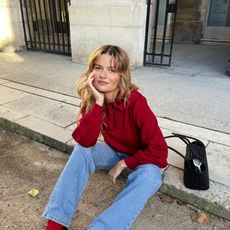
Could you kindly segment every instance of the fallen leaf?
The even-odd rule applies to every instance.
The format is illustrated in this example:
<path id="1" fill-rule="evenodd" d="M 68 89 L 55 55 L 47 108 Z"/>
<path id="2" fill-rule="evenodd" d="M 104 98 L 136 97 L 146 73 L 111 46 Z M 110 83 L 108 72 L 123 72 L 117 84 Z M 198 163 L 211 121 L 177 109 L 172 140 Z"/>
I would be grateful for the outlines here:
<path id="1" fill-rule="evenodd" d="M 207 224 L 208 222 L 208 218 L 207 214 L 206 214 L 203 212 L 194 212 L 191 216 L 192 220 L 200 224 Z"/>
<path id="2" fill-rule="evenodd" d="M 162 194 L 161 193 L 160 198 L 162 203 L 172 204 L 173 202 L 173 200 L 170 196 Z"/>
<path id="3" fill-rule="evenodd" d="M 39 190 L 36 188 L 31 188 L 33 189 L 29 190 L 28 195 L 33 196 L 31 197 L 35 197 L 39 194 Z"/>

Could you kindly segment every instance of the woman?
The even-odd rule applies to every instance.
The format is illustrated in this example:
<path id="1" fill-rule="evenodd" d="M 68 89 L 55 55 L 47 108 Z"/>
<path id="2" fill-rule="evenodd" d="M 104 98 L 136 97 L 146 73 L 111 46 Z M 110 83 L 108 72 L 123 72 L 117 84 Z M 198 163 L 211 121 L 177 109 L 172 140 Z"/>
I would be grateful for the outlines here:
<path id="1" fill-rule="evenodd" d="M 129 229 L 136 218 L 143 208 L 149 197 L 156 193 L 160 187 L 162 182 L 160 168 L 166 167 L 167 163 L 167 146 L 157 122 L 156 118 L 150 109 L 145 98 L 136 90 L 138 89 L 131 81 L 129 66 L 129 60 L 126 52 L 119 47 L 110 45 L 105 45 L 96 49 L 91 55 L 89 59 L 87 71 L 82 76 L 77 86 L 78 93 L 82 99 L 79 116 L 78 124 L 72 135 L 77 143 L 64 169 L 55 186 L 52 194 L 45 210 L 43 216 L 48 219 L 47 230 L 56 230 L 67 229 L 76 210 L 77 205 L 86 186 L 90 174 L 95 172 L 96 169 L 102 169 L 109 170 L 109 179 L 116 184 L 116 179 L 121 173 L 126 168 L 129 172 L 126 185 L 110 207 L 94 220 L 87 228 L 91 230 L 118 230 Z M 97 142 L 98 138 L 100 134 L 104 137 L 104 142 Z"/>

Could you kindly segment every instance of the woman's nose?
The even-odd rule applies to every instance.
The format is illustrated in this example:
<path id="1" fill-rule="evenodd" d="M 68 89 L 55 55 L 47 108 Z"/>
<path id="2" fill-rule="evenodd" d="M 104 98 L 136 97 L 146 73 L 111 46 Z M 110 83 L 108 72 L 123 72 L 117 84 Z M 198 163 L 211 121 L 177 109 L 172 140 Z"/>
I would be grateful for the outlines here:
<path id="1" fill-rule="evenodd" d="M 107 74 L 106 70 L 105 69 L 101 69 L 100 73 L 100 77 L 103 78 L 105 78 Z"/>

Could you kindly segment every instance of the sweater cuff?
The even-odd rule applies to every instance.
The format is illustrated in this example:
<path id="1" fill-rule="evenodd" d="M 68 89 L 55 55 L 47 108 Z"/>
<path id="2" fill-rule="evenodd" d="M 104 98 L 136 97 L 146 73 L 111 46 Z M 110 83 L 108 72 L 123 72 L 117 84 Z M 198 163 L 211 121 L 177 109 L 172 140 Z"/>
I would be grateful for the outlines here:
<path id="1" fill-rule="evenodd" d="M 124 158 L 126 159 L 124 160 L 128 168 L 132 170 L 136 168 L 139 164 L 135 157 L 126 157 L 128 158 Z"/>

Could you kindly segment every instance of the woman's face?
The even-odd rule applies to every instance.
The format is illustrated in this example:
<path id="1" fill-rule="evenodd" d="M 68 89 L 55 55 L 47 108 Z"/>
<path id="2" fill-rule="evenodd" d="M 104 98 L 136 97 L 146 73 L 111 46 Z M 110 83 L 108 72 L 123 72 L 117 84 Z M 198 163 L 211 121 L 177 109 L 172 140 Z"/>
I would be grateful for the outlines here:
<path id="1" fill-rule="evenodd" d="M 94 79 L 93 84 L 94 86 L 99 92 L 104 93 L 107 102 L 113 102 L 115 99 L 118 92 L 118 87 L 120 80 L 120 75 L 118 74 L 114 65 L 114 61 L 113 57 L 108 54 L 102 54 L 101 56 L 96 59 L 93 72 L 94 72 Z"/>

